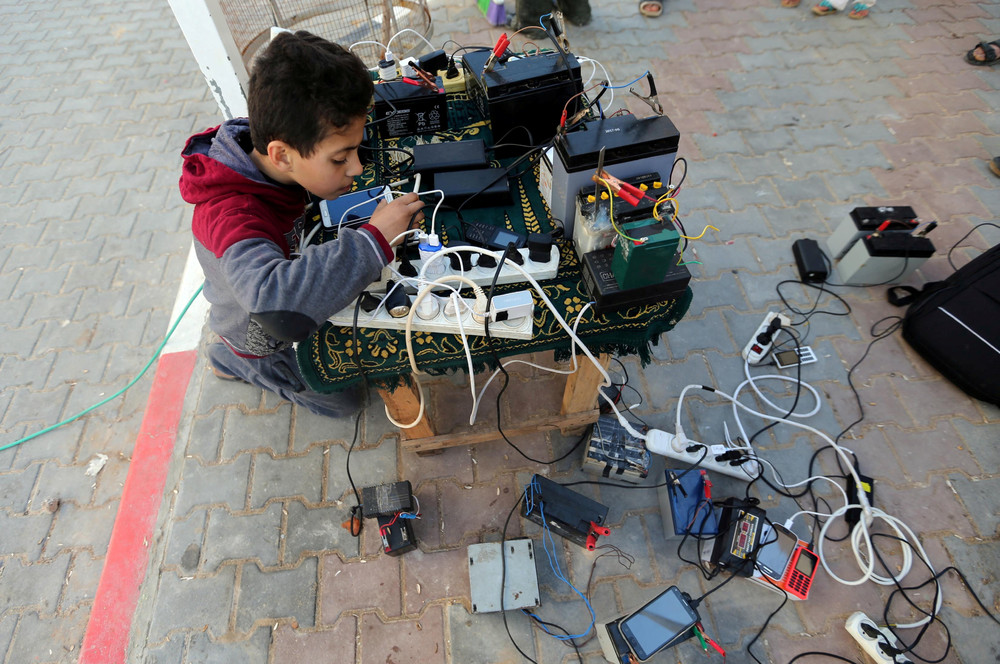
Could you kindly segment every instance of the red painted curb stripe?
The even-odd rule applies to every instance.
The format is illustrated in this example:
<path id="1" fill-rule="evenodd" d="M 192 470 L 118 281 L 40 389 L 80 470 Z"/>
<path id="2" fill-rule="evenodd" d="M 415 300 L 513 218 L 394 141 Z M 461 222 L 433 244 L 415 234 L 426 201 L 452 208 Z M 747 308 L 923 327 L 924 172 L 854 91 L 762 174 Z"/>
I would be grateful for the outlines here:
<path id="1" fill-rule="evenodd" d="M 184 397 L 196 360 L 197 350 L 165 354 L 159 359 L 147 405 L 130 464 L 105 561 L 83 643 L 79 664 L 124 664 L 132 622 L 149 557 L 149 545 L 157 518 L 183 407 Z"/>

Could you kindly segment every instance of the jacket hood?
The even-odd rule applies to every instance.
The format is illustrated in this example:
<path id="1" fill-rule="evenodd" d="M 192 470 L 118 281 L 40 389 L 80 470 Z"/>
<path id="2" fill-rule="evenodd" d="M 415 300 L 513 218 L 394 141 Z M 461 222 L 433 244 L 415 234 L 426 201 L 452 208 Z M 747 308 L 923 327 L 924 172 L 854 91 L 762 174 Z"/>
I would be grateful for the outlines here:
<path id="1" fill-rule="evenodd" d="M 221 256 L 229 246 L 243 239 L 265 237 L 272 240 L 288 253 L 285 234 L 292 229 L 295 219 L 302 214 L 307 200 L 305 190 L 297 186 L 288 186 L 272 181 L 259 171 L 247 152 L 249 145 L 249 126 L 246 119 L 236 119 L 190 137 L 182 151 L 183 165 L 179 186 L 182 199 L 195 205 L 193 231 L 197 239 L 216 255 Z"/>

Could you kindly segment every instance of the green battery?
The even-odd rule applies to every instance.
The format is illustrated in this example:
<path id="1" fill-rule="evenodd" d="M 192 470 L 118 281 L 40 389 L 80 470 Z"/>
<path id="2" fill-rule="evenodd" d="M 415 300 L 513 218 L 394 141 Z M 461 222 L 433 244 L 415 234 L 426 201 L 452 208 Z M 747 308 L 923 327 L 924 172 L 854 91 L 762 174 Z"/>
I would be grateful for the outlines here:
<path id="1" fill-rule="evenodd" d="M 643 241 L 638 243 L 619 236 L 611 263 L 612 271 L 621 291 L 630 290 L 662 282 L 674 262 L 679 240 L 679 234 L 669 222 L 658 222 L 652 219 L 626 223 L 621 227 L 624 235 Z"/>

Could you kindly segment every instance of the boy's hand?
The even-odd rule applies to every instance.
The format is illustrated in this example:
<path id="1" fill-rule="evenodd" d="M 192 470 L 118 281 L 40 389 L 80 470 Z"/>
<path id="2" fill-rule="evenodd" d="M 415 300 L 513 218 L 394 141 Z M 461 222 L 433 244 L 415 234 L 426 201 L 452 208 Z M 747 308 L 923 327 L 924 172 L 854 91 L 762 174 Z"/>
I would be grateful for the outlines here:
<path id="1" fill-rule="evenodd" d="M 418 227 L 420 222 L 424 219 L 424 214 L 421 209 L 425 205 L 415 193 L 409 193 L 398 197 L 389 203 L 381 201 L 373 212 L 370 223 L 380 231 L 388 242 L 392 243 L 395 238 L 407 230 Z"/>

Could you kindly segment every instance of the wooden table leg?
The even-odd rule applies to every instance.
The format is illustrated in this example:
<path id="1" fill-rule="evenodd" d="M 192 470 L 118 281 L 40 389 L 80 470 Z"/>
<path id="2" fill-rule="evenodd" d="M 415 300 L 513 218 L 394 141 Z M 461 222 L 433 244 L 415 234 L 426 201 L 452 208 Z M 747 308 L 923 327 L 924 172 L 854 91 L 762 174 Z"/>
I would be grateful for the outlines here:
<path id="1" fill-rule="evenodd" d="M 399 422 L 409 423 L 415 420 L 419 412 L 420 396 L 408 376 L 406 384 L 391 391 L 380 388 L 378 390 L 392 418 Z M 413 427 L 399 430 L 404 438 L 425 438 L 434 436 L 435 432 L 429 418 L 428 405 L 426 402 L 424 412 L 420 421 Z"/>
<path id="2" fill-rule="evenodd" d="M 562 401 L 561 413 L 565 415 L 593 410 L 598 400 L 598 389 L 603 379 L 601 372 L 585 356 L 578 358 L 580 364 L 578 371 L 568 377 Z M 597 359 L 606 370 L 612 357 L 608 354 L 599 354 Z"/>

